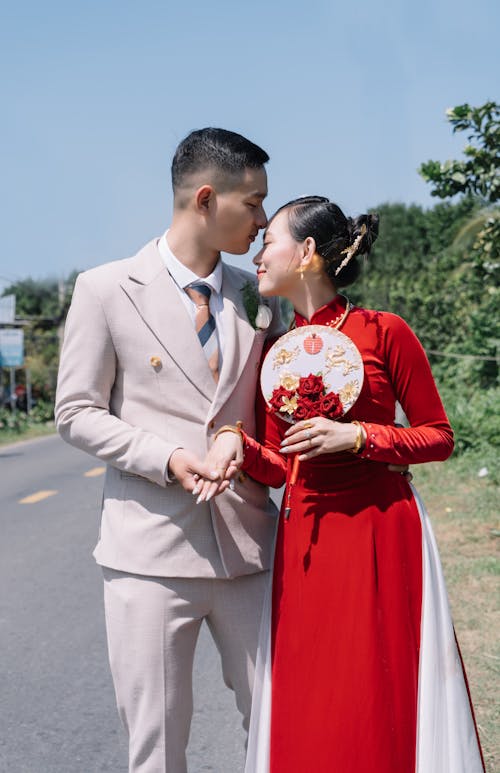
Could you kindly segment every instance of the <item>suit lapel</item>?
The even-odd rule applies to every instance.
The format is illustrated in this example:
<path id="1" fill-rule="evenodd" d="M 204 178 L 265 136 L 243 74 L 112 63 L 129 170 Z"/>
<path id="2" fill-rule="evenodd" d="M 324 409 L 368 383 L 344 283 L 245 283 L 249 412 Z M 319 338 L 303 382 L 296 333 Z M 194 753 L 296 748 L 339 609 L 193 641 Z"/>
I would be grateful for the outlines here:
<path id="1" fill-rule="evenodd" d="M 132 261 L 128 278 L 120 284 L 145 323 L 150 329 L 164 349 L 168 352 L 192 383 L 211 402 L 215 395 L 217 386 L 214 381 L 191 319 L 180 297 L 177 289 L 158 251 L 156 239 L 144 247 Z"/>
<path id="2" fill-rule="evenodd" d="M 230 267 L 223 265 L 223 278 L 222 287 L 223 301 L 222 322 L 224 330 L 224 346 L 222 367 L 215 397 L 207 418 L 213 417 L 229 398 L 237 383 L 247 362 L 251 350 L 255 340 L 255 331 L 250 324 L 243 306 L 241 290 L 245 280 L 239 273 L 232 271 Z"/>

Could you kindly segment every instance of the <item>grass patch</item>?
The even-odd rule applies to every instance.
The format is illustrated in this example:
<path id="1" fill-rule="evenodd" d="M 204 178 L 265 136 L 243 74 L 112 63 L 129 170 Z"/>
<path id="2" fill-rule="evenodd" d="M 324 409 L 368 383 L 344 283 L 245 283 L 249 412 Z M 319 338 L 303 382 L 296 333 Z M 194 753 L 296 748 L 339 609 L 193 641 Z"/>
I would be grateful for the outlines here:
<path id="1" fill-rule="evenodd" d="M 500 668 L 500 648 L 498 644 L 498 633 L 500 625 L 500 603 L 497 578 L 500 571 L 500 548 L 499 495 L 498 486 L 491 476 L 477 477 L 482 465 L 475 456 L 466 454 L 442 464 L 438 463 L 412 467 L 414 482 L 425 503 L 430 515 L 440 550 L 457 635 L 466 667 L 488 773 L 500 770 L 500 707 L 497 700 Z"/>
<path id="2" fill-rule="evenodd" d="M 13 443 L 26 440 L 34 439 L 51 434 L 55 434 L 56 430 L 53 422 L 47 422 L 47 424 L 39 424 L 27 427 L 26 429 L 21 431 L 5 429 L 0 429 L 0 447 Z"/>

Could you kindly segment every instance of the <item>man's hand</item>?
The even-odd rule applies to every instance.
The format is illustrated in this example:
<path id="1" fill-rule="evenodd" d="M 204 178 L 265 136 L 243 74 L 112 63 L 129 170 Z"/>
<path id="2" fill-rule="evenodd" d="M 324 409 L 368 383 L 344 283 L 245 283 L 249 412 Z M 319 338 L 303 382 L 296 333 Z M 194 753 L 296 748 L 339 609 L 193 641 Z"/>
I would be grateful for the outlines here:
<path id="1" fill-rule="evenodd" d="M 232 472 L 233 476 L 240 467 L 243 462 L 243 443 L 240 434 L 229 431 L 223 431 L 215 440 L 205 459 L 205 463 L 223 479 L 227 477 L 227 473 Z"/>
<path id="2" fill-rule="evenodd" d="M 207 501 L 221 493 L 230 485 L 230 481 L 240 467 L 243 461 L 243 443 L 239 433 L 224 430 L 215 440 L 203 463 L 211 470 L 211 478 L 200 481 L 192 493 L 199 496 L 197 502 Z"/>
<path id="3" fill-rule="evenodd" d="M 205 462 L 201 462 L 194 454 L 182 448 L 178 448 L 171 455 L 169 461 L 169 469 L 185 490 L 192 493 L 196 486 L 199 478 L 203 478 L 209 481 L 216 480 L 218 476 L 217 472 Z"/>

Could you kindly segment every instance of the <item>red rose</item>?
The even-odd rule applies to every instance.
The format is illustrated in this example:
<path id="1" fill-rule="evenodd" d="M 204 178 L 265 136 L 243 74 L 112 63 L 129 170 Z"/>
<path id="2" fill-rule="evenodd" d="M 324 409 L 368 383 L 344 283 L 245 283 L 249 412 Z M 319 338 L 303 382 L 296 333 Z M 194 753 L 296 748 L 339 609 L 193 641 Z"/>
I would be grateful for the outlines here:
<path id="1" fill-rule="evenodd" d="M 319 415 L 319 408 L 317 400 L 312 400 L 306 397 L 299 398 L 297 407 L 294 412 L 293 416 L 294 420 L 299 421 L 317 416 Z"/>
<path id="2" fill-rule="evenodd" d="M 320 405 L 319 400 L 311 400 L 307 402 L 308 410 L 308 414 L 306 418 L 313 418 L 321 415 L 320 410 Z"/>
<path id="3" fill-rule="evenodd" d="M 302 404 L 299 404 L 295 410 L 293 414 L 293 419 L 296 421 L 300 421 L 305 419 L 308 418 L 308 411 L 307 407 Z"/>
<path id="4" fill-rule="evenodd" d="M 299 381 L 298 394 L 302 397 L 308 397 L 311 399 L 317 399 L 324 393 L 324 385 L 322 377 L 311 374 L 307 377 L 301 377 Z"/>
<path id="5" fill-rule="evenodd" d="M 331 419 L 339 418 L 343 413 L 343 406 L 337 393 L 329 392 L 320 399 L 319 409 L 324 417 Z"/>
<path id="6" fill-rule="evenodd" d="M 269 403 L 275 411 L 279 411 L 283 404 L 283 397 L 291 398 L 294 393 L 290 390 L 288 390 L 281 386 L 275 388 L 269 401 Z"/>

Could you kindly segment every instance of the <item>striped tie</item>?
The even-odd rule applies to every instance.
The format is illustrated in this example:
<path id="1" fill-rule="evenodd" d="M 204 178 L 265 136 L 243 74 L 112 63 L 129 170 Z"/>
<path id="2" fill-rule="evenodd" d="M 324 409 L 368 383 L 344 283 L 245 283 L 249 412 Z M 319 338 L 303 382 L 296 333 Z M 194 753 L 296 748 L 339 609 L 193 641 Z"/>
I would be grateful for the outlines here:
<path id="1" fill-rule="evenodd" d="M 204 284 L 196 284 L 185 288 L 186 293 L 196 305 L 195 322 L 195 328 L 215 381 L 217 382 L 219 377 L 219 350 L 216 332 L 216 327 L 215 320 L 209 309 L 209 302 L 211 294 L 211 288 Z"/>

